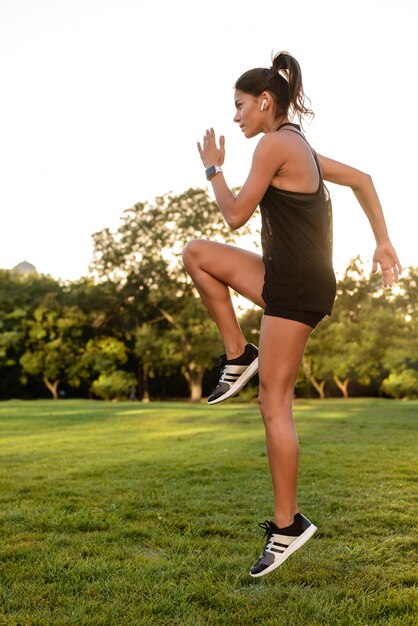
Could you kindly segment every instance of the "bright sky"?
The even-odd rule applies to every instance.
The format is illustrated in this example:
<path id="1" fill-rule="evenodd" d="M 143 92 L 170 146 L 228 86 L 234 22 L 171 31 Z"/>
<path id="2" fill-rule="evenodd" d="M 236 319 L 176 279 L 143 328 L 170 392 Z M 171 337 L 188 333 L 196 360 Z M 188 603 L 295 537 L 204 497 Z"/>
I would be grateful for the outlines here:
<path id="1" fill-rule="evenodd" d="M 224 171 L 230 187 L 244 183 L 257 139 L 246 140 L 233 121 L 233 83 L 241 73 L 253 67 L 270 66 L 271 51 L 288 50 L 301 62 L 305 88 L 317 117 L 307 129 L 307 137 L 318 152 L 371 173 L 383 205 L 391 237 L 403 265 L 418 265 L 416 204 L 417 162 L 414 149 L 418 140 L 414 108 L 418 100 L 416 0 L 351 0 L 343 3 L 332 0 L 265 1 L 227 0 L 0 0 L 0 267 L 10 268 L 26 258 L 45 274 L 72 280 L 86 274 L 92 255 L 91 234 L 106 227 L 116 228 L 124 209 L 169 191 L 178 192 L 207 185 L 195 144 L 209 125 L 226 136 L 227 153 Z M 335 219 L 334 256 L 336 271 L 342 271 L 350 259 L 360 253 L 365 260 L 371 258 L 375 244 L 368 223 L 350 190 L 330 185 Z"/>

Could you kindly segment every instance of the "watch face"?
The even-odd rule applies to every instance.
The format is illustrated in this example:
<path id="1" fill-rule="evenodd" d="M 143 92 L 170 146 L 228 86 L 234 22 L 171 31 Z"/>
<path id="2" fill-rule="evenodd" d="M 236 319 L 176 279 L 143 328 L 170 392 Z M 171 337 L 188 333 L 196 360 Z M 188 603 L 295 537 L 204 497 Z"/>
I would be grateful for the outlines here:
<path id="1" fill-rule="evenodd" d="M 214 166 L 212 166 L 207 169 L 206 170 L 206 175 L 207 179 L 209 179 L 214 176 L 217 172 L 216 171 L 216 167 Z"/>

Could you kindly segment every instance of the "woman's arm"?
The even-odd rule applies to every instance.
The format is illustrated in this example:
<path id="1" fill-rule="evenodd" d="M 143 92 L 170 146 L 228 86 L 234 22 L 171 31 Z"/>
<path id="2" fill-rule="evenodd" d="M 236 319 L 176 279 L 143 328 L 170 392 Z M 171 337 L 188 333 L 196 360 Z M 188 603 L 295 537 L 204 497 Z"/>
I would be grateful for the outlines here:
<path id="1" fill-rule="evenodd" d="M 392 286 L 394 282 L 398 282 L 402 269 L 396 253 L 390 241 L 382 208 L 371 177 L 367 174 L 347 165 L 338 162 L 317 154 L 321 165 L 324 180 L 337 184 L 350 187 L 364 211 L 370 223 L 376 242 L 376 249 L 374 254 L 372 272 L 376 272 L 379 264 L 382 272 L 384 286 Z"/>
<path id="2" fill-rule="evenodd" d="M 256 209 L 275 174 L 285 162 L 278 149 L 278 138 L 266 134 L 259 142 L 255 150 L 249 175 L 238 195 L 234 196 L 226 183 L 223 173 L 216 174 L 211 180 L 216 200 L 221 211 L 226 221 L 232 230 L 238 229 L 247 222 Z M 205 168 L 215 165 L 222 165 L 224 160 L 225 152 L 223 135 L 220 137 L 218 149 L 216 141 L 214 130 L 210 129 L 205 134 L 203 144 L 198 143 L 198 150 Z"/>

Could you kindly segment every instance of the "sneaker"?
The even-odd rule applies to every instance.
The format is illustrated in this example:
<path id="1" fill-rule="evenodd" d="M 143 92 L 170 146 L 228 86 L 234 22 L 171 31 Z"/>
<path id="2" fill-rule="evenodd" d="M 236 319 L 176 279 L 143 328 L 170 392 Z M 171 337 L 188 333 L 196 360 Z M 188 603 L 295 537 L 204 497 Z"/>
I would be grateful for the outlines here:
<path id="1" fill-rule="evenodd" d="M 258 348 L 252 344 L 247 344 L 243 354 L 235 359 L 227 360 L 225 354 L 221 355 L 217 364 L 221 369 L 221 376 L 218 385 L 208 398 L 208 404 L 215 404 L 223 401 L 237 394 L 248 381 L 257 373 L 258 367 Z"/>
<path id="2" fill-rule="evenodd" d="M 272 521 L 267 520 L 259 525 L 265 532 L 267 539 L 265 549 L 259 560 L 255 563 L 250 572 L 251 577 L 259 577 L 269 573 L 278 567 L 293 553 L 308 541 L 318 529 L 305 517 L 298 512 L 294 517 L 293 525 L 283 528 L 278 528 L 276 524 Z"/>

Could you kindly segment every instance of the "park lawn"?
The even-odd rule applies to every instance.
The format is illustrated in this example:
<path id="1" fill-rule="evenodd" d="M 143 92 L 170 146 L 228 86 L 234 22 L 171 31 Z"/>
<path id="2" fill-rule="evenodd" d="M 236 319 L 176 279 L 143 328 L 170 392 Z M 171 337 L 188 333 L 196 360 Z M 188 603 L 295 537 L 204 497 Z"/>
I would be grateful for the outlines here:
<path id="1" fill-rule="evenodd" d="M 257 405 L 232 402 L 215 407 L 182 403 L 110 403 L 91 401 L 10 401 L 0 403 L 1 471 L 0 625 L 63 625 L 282 626 L 414 624 L 418 623 L 416 546 L 416 487 L 418 403 L 374 399 L 296 401 L 295 412 L 301 447 L 299 508 L 320 528 L 312 540 L 272 574 L 256 580 L 247 572 L 262 550 L 264 541 L 257 523 L 271 517 L 272 501 L 263 431 Z"/>

